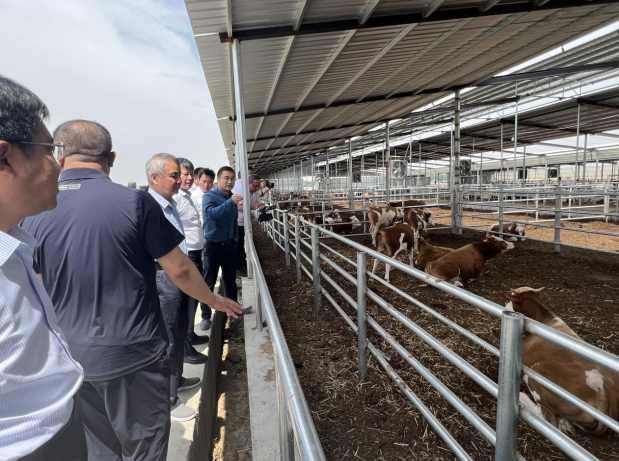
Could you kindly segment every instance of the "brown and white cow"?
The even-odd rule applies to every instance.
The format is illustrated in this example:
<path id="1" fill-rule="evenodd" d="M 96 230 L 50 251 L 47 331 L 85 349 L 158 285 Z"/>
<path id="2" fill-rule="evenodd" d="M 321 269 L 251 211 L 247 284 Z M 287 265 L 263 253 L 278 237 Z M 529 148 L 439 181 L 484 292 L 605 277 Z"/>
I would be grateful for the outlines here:
<path id="1" fill-rule="evenodd" d="M 519 236 L 523 242 L 524 240 L 526 225 L 522 224 L 513 223 L 511 224 L 503 224 L 503 235 L 512 235 L 512 237 L 506 238 L 505 236 L 505 240 L 513 241 L 517 241 Z M 499 224 L 497 223 L 490 226 L 486 235 L 487 238 L 493 235 L 491 232 L 499 232 Z"/>
<path id="2" fill-rule="evenodd" d="M 619 376 L 532 334 L 527 334 L 523 340 L 522 351 L 522 363 L 545 377 L 598 410 L 616 420 L 619 412 Z M 600 436 L 606 431 L 606 426 L 594 418 L 526 375 L 524 379 L 535 403 L 524 393 L 519 394 L 521 403 L 562 431 L 568 433 L 575 433 L 573 425 L 590 434 Z M 509 301 L 505 307 L 509 310 L 520 312 L 527 317 L 537 321 L 576 339 L 582 340 L 565 322 L 558 317 L 541 302 L 539 294 L 544 288 L 534 289 L 526 286 L 501 293 L 503 297 Z"/>
<path id="3" fill-rule="evenodd" d="M 429 239 L 424 239 L 423 237 L 419 237 L 417 247 L 417 255 L 415 261 L 415 265 L 423 271 L 428 263 L 435 261 L 448 254 L 454 251 L 454 249 L 445 247 L 433 246 L 429 243 Z"/>
<path id="4" fill-rule="evenodd" d="M 388 206 L 395 207 L 404 207 L 421 206 L 426 205 L 426 202 L 422 200 L 399 200 L 401 201 L 396 201 L 388 202 Z"/>
<path id="5" fill-rule="evenodd" d="M 464 283 L 478 279 L 481 274 L 484 263 L 490 259 L 495 257 L 506 251 L 514 248 L 514 244 L 494 236 L 480 242 L 476 242 L 457 249 L 433 262 L 428 263 L 425 268 L 425 272 L 440 279 L 444 280 L 462 288 Z"/>
<path id="6" fill-rule="evenodd" d="M 367 206 L 367 214 L 370 225 L 369 231 L 370 231 L 372 238 L 372 244 L 376 247 L 376 237 L 380 229 L 386 227 L 402 222 L 404 215 L 404 210 L 392 207 L 381 207 Z"/>
<path id="7" fill-rule="evenodd" d="M 417 242 L 415 235 L 409 225 L 404 223 L 400 223 L 388 228 L 378 230 L 377 251 L 384 253 L 386 252 L 389 257 L 396 258 L 401 251 L 405 251 L 409 253 L 410 266 L 413 267 L 413 257 Z M 385 280 L 389 283 L 389 274 L 391 266 L 386 264 Z M 378 259 L 375 259 L 372 271 L 374 274 L 379 264 Z"/>

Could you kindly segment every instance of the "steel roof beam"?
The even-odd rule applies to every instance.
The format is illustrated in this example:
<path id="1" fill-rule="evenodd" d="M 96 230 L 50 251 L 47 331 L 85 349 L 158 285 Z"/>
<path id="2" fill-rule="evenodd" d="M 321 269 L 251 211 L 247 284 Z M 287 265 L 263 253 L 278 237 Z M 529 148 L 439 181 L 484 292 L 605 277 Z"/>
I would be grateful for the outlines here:
<path id="1" fill-rule="evenodd" d="M 434 0 L 426 6 L 422 11 L 421 16 L 424 20 L 425 19 L 427 18 L 437 10 L 445 0 Z"/>
<path id="2" fill-rule="evenodd" d="M 504 76 L 492 77 L 476 83 L 457 85 L 439 88 L 427 88 L 420 91 L 399 92 L 388 95 L 382 95 L 369 97 L 362 100 L 354 99 L 338 101 L 333 101 L 330 105 L 321 104 L 291 108 L 281 109 L 265 113 L 263 112 L 246 114 L 246 119 L 276 115 L 280 115 L 306 111 L 310 111 L 383 101 L 417 97 L 432 94 L 442 93 L 466 88 L 496 85 L 525 80 L 541 79 L 555 76 L 575 74 L 607 69 L 619 69 L 619 61 L 609 61 L 607 62 L 585 65 L 563 67 L 530 72 L 516 73 Z"/>
<path id="3" fill-rule="evenodd" d="M 480 13 L 484 13 L 491 9 L 493 7 L 501 1 L 499 0 L 486 0 L 479 8 Z"/>
<path id="4" fill-rule="evenodd" d="M 220 33 L 220 41 L 224 43 L 236 39 L 243 41 L 324 33 L 395 26 L 426 22 L 450 21 L 468 18 L 525 13 L 533 11 L 555 10 L 585 6 L 596 6 L 615 3 L 616 0 L 556 0 L 537 6 L 531 3 L 513 3 L 501 5 L 495 5 L 485 12 L 476 6 L 439 10 L 424 18 L 422 12 L 371 17 L 364 24 L 360 24 L 359 19 L 349 19 L 303 24 L 296 31 L 292 25 L 240 30 L 233 30 L 232 37 L 226 32 Z"/>
<path id="5" fill-rule="evenodd" d="M 619 111 L 619 107 L 603 103 L 598 101 L 582 98 L 578 98 L 577 101 L 580 104 L 589 106 L 602 108 L 612 110 Z"/>

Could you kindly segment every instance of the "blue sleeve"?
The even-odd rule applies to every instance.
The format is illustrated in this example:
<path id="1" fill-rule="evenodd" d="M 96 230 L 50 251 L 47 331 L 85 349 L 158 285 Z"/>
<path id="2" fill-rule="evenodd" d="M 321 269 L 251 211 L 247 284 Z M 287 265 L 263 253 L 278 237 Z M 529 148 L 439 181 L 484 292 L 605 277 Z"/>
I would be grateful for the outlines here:
<path id="1" fill-rule="evenodd" d="M 232 208 L 236 208 L 236 205 L 231 199 L 227 199 L 222 205 L 217 206 L 211 194 L 205 194 L 203 198 L 203 206 L 202 204 L 203 212 L 204 222 L 217 219 L 223 216 Z"/>
<path id="2" fill-rule="evenodd" d="M 233 238 L 238 240 L 238 220 L 236 217 L 234 220 L 233 234 Z"/>

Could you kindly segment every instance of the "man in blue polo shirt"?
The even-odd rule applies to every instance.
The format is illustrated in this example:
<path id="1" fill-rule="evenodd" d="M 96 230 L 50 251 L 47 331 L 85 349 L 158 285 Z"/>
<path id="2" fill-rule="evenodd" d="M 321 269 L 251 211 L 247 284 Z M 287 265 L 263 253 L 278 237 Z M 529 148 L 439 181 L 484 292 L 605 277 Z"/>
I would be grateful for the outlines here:
<path id="1" fill-rule="evenodd" d="M 115 184 L 108 177 L 116 157 L 109 132 L 98 123 L 80 120 L 63 123 L 54 133 L 54 141 L 64 143 L 64 156 L 58 160 L 63 170 L 60 176 L 60 192 L 56 209 L 25 220 L 21 225 L 38 239 L 35 259 L 46 289 L 53 301 L 59 324 L 65 333 L 71 350 L 84 369 L 84 383 L 78 393 L 81 413 L 84 421 L 90 461 L 117 461 L 142 460 L 165 461 L 170 427 L 168 348 L 168 337 L 157 294 L 155 258 L 176 285 L 186 293 L 216 309 L 236 315 L 241 309 L 236 303 L 213 294 L 194 265 L 178 246 L 185 239 L 165 217 L 159 204 L 147 193 Z"/>
<path id="2" fill-rule="evenodd" d="M 213 291 L 219 270 L 221 268 L 226 297 L 237 301 L 236 268 L 238 229 L 237 219 L 238 215 L 237 205 L 242 201 L 242 196 L 231 193 L 235 180 L 235 172 L 230 166 L 223 166 L 217 172 L 217 188 L 213 188 L 203 196 L 203 225 L 205 241 L 204 250 L 204 278 L 209 288 Z"/>

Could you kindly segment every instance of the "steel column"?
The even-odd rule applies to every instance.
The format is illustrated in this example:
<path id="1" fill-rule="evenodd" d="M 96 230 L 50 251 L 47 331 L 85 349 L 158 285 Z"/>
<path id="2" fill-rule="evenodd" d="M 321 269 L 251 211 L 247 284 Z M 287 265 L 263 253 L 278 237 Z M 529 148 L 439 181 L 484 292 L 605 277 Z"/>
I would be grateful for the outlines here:
<path id="1" fill-rule="evenodd" d="M 290 266 L 290 261 L 289 238 L 289 225 L 288 210 L 284 210 L 283 215 L 283 224 L 284 244 L 285 260 L 286 266 Z M 298 220 L 298 214 L 297 216 L 297 222 Z"/>
<path id="2" fill-rule="evenodd" d="M 500 157 L 500 162 L 499 179 L 500 181 L 504 180 L 503 169 L 503 149 L 504 151 L 503 142 L 503 134 L 504 128 L 503 123 L 501 123 L 500 128 Z"/>
<path id="3" fill-rule="evenodd" d="M 518 125 L 518 101 L 516 101 L 515 110 L 514 136 L 514 164 L 513 181 L 513 185 L 515 188 L 517 181 L 517 147 Z"/>
<path id="4" fill-rule="evenodd" d="M 294 230 L 295 236 L 295 263 L 297 278 L 298 283 L 302 279 L 301 266 L 301 253 L 300 230 L 300 217 L 298 213 L 295 222 Z"/>
<path id="5" fill-rule="evenodd" d="M 325 168 L 326 178 L 326 190 L 329 191 L 330 189 L 330 176 L 329 157 L 329 151 L 327 148 L 326 155 L 326 164 Z"/>
<path id="6" fill-rule="evenodd" d="M 561 232 L 562 202 L 562 198 L 559 184 L 557 185 L 555 195 L 555 219 L 554 242 L 554 253 L 560 253 L 561 245 L 561 240 L 560 236 Z"/>
<path id="7" fill-rule="evenodd" d="M 578 182 L 579 176 L 579 168 L 578 164 L 579 154 L 579 148 L 580 126 L 580 120 L 581 106 L 582 105 L 578 104 L 577 109 L 577 113 L 576 142 L 575 164 L 574 177 L 575 182 Z"/>
<path id="8" fill-rule="evenodd" d="M 248 177 L 248 161 L 246 139 L 244 101 L 240 44 L 239 40 L 234 40 L 231 46 L 232 52 L 233 82 L 235 98 L 236 123 L 235 121 L 236 148 L 238 165 L 238 169 L 243 172 L 241 179 L 244 202 L 243 213 L 245 225 L 245 244 L 246 254 L 249 254 L 249 241 L 253 241 L 253 234 L 251 220 L 250 191 Z M 251 264 L 248 264 L 248 277 L 252 279 L 253 273 Z"/>
<path id="9" fill-rule="evenodd" d="M 386 157 L 385 184 L 385 196 L 387 203 L 390 198 L 390 184 L 391 180 L 390 157 L 390 137 L 389 120 L 386 123 L 385 137 L 386 143 L 386 152 L 383 157 L 383 166 L 385 166 L 385 155 Z"/>
<path id="10" fill-rule="evenodd" d="M 367 291 L 366 284 L 367 280 L 366 269 L 366 252 L 358 251 L 357 254 L 357 320 L 358 352 L 358 361 L 359 379 L 364 380 L 367 374 L 367 344 L 366 307 Z"/>
<path id="11" fill-rule="evenodd" d="M 348 169 L 349 189 L 349 209 L 354 209 L 354 200 L 353 179 L 353 174 L 352 170 L 353 166 L 352 149 L 352 140 L 353 139 L 349 138 L 349 165 Z"/>
<path id="12" fill-rule="evenodd" d="M 524 316 L 520 313 L 506 311 L 502 313 L 501 328 L 499 374 L 498 387 L 496 435 L 495 461 L 517 460 L 519 401 L 522 349 L 522 341 L 524 322 Z"/>
<path id="13" fill-rule="evenodd" d="M 454 153 L 453 157 L 453 186 L 451 196 L 451 218 L 452 234 L 461 234 L 462 230 L 458 225 L 458 194 L 460 187 L 460 90 L 455 91 L 454 106 L 454 132 L 453 149 Z"/>
<path id="14" fill-rule="evenodd" d="M 315 312 L 319 312 L 321 305 L 321 294 L 320 271 L 320 261 L 318 228 L 312 226 L 311 231 L 312 257 L 313 292 L 314 302 L 314 308 Z"/>
<path id="15" fill-rule="evenodd" d="M 583 153 L 582 174 L 582 182 L 585 183 L 586 181 L 586 173 L 587 153 L 587 146 L 588 136 L 586 132 L 584 135 L 584 149 Z"/>

